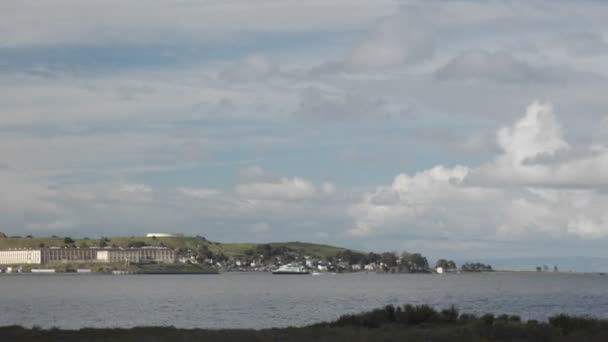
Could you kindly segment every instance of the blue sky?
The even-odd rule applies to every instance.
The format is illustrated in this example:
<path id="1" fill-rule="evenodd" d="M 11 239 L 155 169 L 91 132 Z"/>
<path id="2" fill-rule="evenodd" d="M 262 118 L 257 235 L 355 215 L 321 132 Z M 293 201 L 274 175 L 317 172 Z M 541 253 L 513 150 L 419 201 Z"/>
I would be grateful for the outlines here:
<path id="1" fill-rule="evenodd" d="M 0 187 L 0 230 L 12 235 L 67 235 L 74 236 L 135 235 L 153 231 L 182 232 L 221 241 L 265 241 L 300 240 L 342 245 L 365 250 L 411 250 L 434 256 L 473 257 L 587 256 L 608 257 L 603 247 L 608 239 L 607 191 L 608 147 L 608 100 L 604 94 L 608 84 L 608 4 L 600 1 L 375 1 L 347 0 L 295 2 L 274 0 L 174 1 L 50 1 L 40 2 L 4 1 L 0 4 Z"/>

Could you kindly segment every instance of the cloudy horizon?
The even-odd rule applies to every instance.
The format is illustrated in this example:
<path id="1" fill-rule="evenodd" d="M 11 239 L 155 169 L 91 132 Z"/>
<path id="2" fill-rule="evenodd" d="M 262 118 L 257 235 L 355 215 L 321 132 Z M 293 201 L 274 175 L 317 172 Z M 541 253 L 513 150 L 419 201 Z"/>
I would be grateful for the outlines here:
<path id="1" fill-rule="evenodd" d="M 315 0 L 303 2 L 271 0 L 146 1 L 48 1 L 42 2 L 5 1 L 0 4 L 0 229 L 9 235 L 127 236 L 156 231 L 178 232 L 224 242 L 303 241 L 338 245 L 361 250 L 405 250 L 456 258 L 498 258 L 546 256 L 607 258 L 608 222 L 608 97 L 603 94 L 608 85 L 608 3 L 593 1 L 411 1 Z"/>

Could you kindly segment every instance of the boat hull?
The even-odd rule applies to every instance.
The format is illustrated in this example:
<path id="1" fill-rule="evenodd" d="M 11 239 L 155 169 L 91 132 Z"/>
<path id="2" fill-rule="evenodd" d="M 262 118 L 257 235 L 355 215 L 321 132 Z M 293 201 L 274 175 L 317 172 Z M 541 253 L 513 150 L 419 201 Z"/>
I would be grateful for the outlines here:
<path id="1" fill-rule="evenodd" d="M 309 272 L 301 272 L 279 271 L 273 271 L 272 274 L 277 275 L 307 275 L 311 273 Z"/>

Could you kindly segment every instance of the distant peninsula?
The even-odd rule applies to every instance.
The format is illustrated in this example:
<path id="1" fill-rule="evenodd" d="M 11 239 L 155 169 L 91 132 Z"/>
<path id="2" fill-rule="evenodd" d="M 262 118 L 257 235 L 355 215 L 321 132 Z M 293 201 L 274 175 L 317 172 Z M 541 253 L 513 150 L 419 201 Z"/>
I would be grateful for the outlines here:
<path id="1" fill-rule="evenodd" d="M 491 266 L 477 263 L 464 263 L 460 269 L 452 260 L 439 259 L 432 268 L 426 257 L 418 253 L 401 252 L 383 252 L 379 253 L 355 251 L 345 248 L 321 244 L 297 242 L 249 243 L 223 243 L 211 241 L 201 236 L 184 236 L 180 234 L 151 233 L 144 236 L 90 238 L 14 236 L 3 235 L 0 239 L 0 267 L 6 271 L 17 271 L 32 272 L 41 269 L 50 272 L 77 272 L 84 269 L 89 272 L 126 274 L 135 273 L 169 273 L 176 274 L 236 272 L 267 272 L 281 265 L 296 264 L 304 267 L 312 272 L 337 272 L 424 273 L 475 272 L 493 271 Z"/>

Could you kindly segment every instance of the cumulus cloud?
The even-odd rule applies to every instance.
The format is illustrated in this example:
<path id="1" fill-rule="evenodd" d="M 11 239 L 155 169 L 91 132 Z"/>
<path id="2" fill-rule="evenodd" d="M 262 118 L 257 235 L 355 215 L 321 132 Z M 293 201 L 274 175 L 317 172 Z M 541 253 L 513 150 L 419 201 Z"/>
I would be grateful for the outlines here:
<path id="1" fill-rule="evenodd" d="M 608 178 L 603 171 L 608 165 L 608 151 L 605 145 L 598 143 L 594 143 L 586 148 L 579 149 L 578 156 L 570 154 L 568 158 L 561 157 L 571 149 L 570 144 L 564 139 L 561 126 L 557 119 L 550 105 L 536 102 L 528 106 L 525 116 L 519 120 L 511 127 L 503 127 L 497 133 L 497 142 L 503 152 L 495 157 L 493 162 L 481 166 L 472 172 L 467 181 L 472 184 L 476 183 L 487 184 L 510 184 L 536 186 L 589 187 L 604 185 L 608 184 Z"/>
<path id="2" fill-rule="evenodd" d="M 410 175 L 404 173 L 397 176 L 392 183 L 365 194 L 360 203 L 352 208 L 351 212 L 355 220 L 355 227 L 349 232 L 354 236 L 372 236 L 398 233 L 406 238 L 459 238 L 500 240 L 523 239 L 542 235 L 557 238 L 576 236 L 583 239 L 604 238 L 608 237 L 608 226 L 605 213 L 600 208 L 608 204 L 608 195 L 600 190 L 607 182 L 603 170 L 607 169 L 608 154 L 603 153 L 582 159 L 568 160 L 562 163 L 537 164 L 526 162 L 539 156 L 551 156 L 571 147 L 564 139 L 560 125 L 550 105 L 535 102 L 528 107 L 525 115 L 511 126 L 502 128 L 497 133 L 497 142 L 503 151 L 492 162 L 478 167 L 455 166 L 451 167 L 439 166 Z"/>

